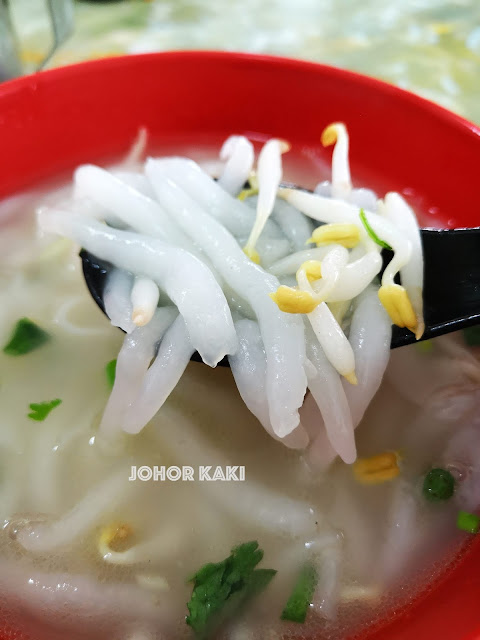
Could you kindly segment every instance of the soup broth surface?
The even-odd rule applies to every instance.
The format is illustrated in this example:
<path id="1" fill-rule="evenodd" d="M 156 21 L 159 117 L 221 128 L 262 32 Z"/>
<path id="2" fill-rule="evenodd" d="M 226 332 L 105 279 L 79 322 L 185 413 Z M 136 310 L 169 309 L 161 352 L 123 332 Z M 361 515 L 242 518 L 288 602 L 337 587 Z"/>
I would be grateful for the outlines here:
<path id="1" fill-rule="evenodd" d="M 268 588 L 219 633 L 221 637 L 237 640 L 291 637 L 340 640 L 381 619 L 393 617 L 451 565 L 467 537 L 456 528 L 456 515 L 477 490 L 468 452 L 472 449 L 478 427 L 478 387 L 472 380 L 471 357 L 459 335 L 437 340 L 426 350 L 415 345 L 394 352 L 385 379 L 356 434 L 360 458 L 394 450 L 401 457 L 399 478 L 377 485 L 360 485 L 351 467 L 337 460 L 326 473 L 311 471 L 300 454 L 271 439 L 244 405 L 228 368 L 191 363 L 163 408 L 140 434 L 109 442 L 99 436 L 98 425 L 110 391 L 104 367 L 117 356 L 123 336 L 96 307 L 84 284 L 77 246 L 37 236 L 33 212 L 40 196 L 36 193 L 13 198 L 1 204 L 0 265 L 0 343 L 6 344 L 17 321 L 26 316 L 50 334 L 51 339 L 39 349 L 17 358 L 0 352 L 0 517 L 4 525 L 0 535 L 0 588 L 5 612 L 16 612 L 34 640 L 48 638 L 135 640 L 193 638 L 185 619 L 193 585 L 187 581 L 203 565 L 226 558 L 234 546 L 256 539 L 265 553 L 260 567 L 278 570 Z M 305 625 L 279 620 L 302 566 L 314 556 L 318 569 L 318 585 Z M 433 467 L 450 467 L 461 487 L 448 502 L 428 502 L 422 492 L 423 477 Z M 57 399 L 62 401 L 43 422 L 29 419 L 29 404 Z M 124 527 L 126 540 L 113 550 L 102 547 L 102 536 L 112 528 Z M 22 535 L 34 541 L 27 551 L 19 541 Z M 193 479 L 175 478 L 186 471 Z"/>

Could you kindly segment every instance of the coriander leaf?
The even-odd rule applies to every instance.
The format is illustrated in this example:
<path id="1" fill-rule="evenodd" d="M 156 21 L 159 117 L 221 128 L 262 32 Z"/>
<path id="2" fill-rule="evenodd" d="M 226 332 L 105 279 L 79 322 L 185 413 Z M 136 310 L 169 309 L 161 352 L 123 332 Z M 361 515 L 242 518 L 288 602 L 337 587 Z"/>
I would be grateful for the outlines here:
<path id="1" fill-rule="evenodd" d="M 302 569 L 296 583 L 281 615 L 281 619 L 300 623 L 304 623 L 317 583 L 317 572 L 313 565 L 307 563 Z"/>
<path id="2" fill-rule="evenodd" d="M 195 632 L 198 639 L 204 639 L 210 636 L 217 628 L 234 615 L 247 600 L 257 594 L 266 587 L 275 574 L 275 570 L 254 569 L 263 557 L 263 551 L 258 548 L 258 542 L 249 542 L 233 548 L 230 556 L 219 563 L 210 563 L 203 566 L 190 580 L 194 585 L 191 598 L 187 605 L 190 615 L 186 617 L 186 622 Z"/>
<path id="3" fill-rule="evenodd" d="M 44 421 L 51 411 L 62 403 L 62 400 L 58 399 L 55 399 L 51 401 L 47 401 L 39 403 L 33 403 L 29 405 L 31 412 L 32 413 L 28 413 L 28 417 L 33 420 L 38 421 Z"/>
<path id="4" fill-rule="evenodd" d="M 105 368 L 105 372 L 107 380 L 107 382 L 110 388 L 113 388 L 115 380 L 116 375 L 116 371 L 117 359 L 114 359 L 107 363 L 107 364 Z"/>
<path id="5" fill-rule="evenodd" d="M 375 242 L 381 247 L 391 251 L 393 250 L 391 246 L 387 243 L 379 238 L 368 222 L 366 215 L 362 207 L 359 215 L 362 223 L 371 239 Z"/>
<path id="6" fill-rule="evenodd" d="M 216 617 L 211 627 L 209 627 L 207 635 L 200 635 L 199 638 L 209 637 L 212 632 L 216 630 L 229 620 L 233 618 L 242 611 L 249 601 L 259 594 L 265 589 L 276 574 L 276 570 L 268 569 L 257 569 L 252 572 L 249 578 L 246 579 L 243 587 L 237 590 L 230 595 L 223 608 Z"/>
<path id="7" fill-rule="evenodd" d="M 247 588 L 248 593 L 248 597 L 256 595 L 265 589 L 268 585 L 274 576 L 276 575 L 277 571 L 272 569 L 256 569 L 252 574 L 248 581 Z"/>
<path id="8" fill-rule="evenodd" d="M 50 339 L 50 335 L 33 322 L 27 318 L 22 318 L 17 323 L 9 341 L 3 348 L 3 352 L 8 355 L 16 356 L 26 354 L 40 347 Z"/>
<path id="9" fill-rule="evenodd" d="M 480 326 L 476 326 L 470 327 L 463 330 L 463 336 L 465 341 L 468 346 L 480 346 Z"/>

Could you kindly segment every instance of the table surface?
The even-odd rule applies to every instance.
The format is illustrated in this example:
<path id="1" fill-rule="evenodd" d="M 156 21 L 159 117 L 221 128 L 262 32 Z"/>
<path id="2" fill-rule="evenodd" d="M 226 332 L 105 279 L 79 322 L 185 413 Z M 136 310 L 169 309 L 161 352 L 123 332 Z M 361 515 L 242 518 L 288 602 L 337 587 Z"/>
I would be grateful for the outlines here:
<path id="1" fill-rule="evenodd" d="M 49 66 L 56 66 L 92 58 L 129 53 L 182 49 L 221 49 L 283 55 L 308 59 L 358 71 L 387 80 L 436 101 L 476 122 L 480 122 L 480 0 L 294 0 L 124 0 L 116 2 L 75 2 L 75 33 L 53 57 Z M 45 5 L 41 0 L 15 0 L 15 10 L 20 18 L 24 62 L 31 67 L 41 56 L 45 41 Z"/>

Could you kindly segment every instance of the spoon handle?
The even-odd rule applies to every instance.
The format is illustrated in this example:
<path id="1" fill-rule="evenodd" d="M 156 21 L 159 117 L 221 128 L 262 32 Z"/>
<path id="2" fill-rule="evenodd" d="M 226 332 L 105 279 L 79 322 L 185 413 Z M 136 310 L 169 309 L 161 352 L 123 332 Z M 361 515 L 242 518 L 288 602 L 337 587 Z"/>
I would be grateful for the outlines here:
<path id="1" fill-rule="evenodd" d="M 428 339 L 480 323 L 480 228 L 450 230 L 422 229 L 421 233 L 424 253 L 424 311 L 426 330 L 421 340 Z M 410 331 L 393 326 L 392 348 L 414 343 L 416 339 Z"/>
<path id="2" fill-rule="evenodd" d="M 480 228 L 451 230 L 422 229 L 421 233 L 424 252 L 424 312 L 426 328 L 422 340 L 428 339 L 480 323 Z M 82 250 L 80 254 L 86 283 L 92 296 L 99 307 L 105 312 L 103 294 L 106 277 L 111 265 Z M 391 349 L 416 342 L 414 334 L 408 330 L 393 326 Z M 229 366 L 225 358 L 219 365 Z M 199 360 L 198 354 L 194 354 L 192 360 Z"/>

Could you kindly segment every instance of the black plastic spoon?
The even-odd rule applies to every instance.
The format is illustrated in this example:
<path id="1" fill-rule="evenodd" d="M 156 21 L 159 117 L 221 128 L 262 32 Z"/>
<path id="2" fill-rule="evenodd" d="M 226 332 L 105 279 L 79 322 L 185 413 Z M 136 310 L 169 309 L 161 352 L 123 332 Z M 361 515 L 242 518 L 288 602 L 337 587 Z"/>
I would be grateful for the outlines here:
<path id="1" fill-rule="evenodd" d="M 426 328 L 421 340 L 430 339 L 454 331 L 480 324 L 480 228 L 449 230 L 421 229 L 424 257 L 424 287 L 423 291 L 425 324 Z M 101 310 L 105 312 L 103 293 L 107 274 L 112 265 L 97 258 L 83 249 L 80 253 L 85 280 L 90 293 Z M 394 326 L 392 335 L 391 348 L 395 348 L 416 342 L 414 334 L 407 329 Z M 390 260 L 391 252 L 383 251 L 384 264 Z M 200 356 L 196 353 L 192 356 L 193 360 L 200 361 Z M 228 366 L 226 358 L 219 364 Z"/>

